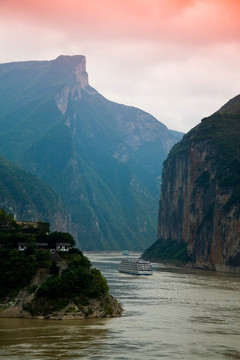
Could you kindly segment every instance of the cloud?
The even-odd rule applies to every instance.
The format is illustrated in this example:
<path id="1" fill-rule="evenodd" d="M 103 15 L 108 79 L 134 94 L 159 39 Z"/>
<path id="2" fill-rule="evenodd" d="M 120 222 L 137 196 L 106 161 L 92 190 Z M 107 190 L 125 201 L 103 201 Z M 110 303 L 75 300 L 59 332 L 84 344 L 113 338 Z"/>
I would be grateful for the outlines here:
<path id="1" fill-rule="evenodd" d="M 168 126 L 177 130 L 187 131 L 204 117 L 215 111 L 230 98 L 239 93 L 240 81 L 239 69 L 240 51 L 240 0 L 90 0 L 0 0 L 0 62 L 36 59 L 41 60 L 56 58 L 59 54 L 86 54 L 90 83 L 102 94 L 112 100 L 139 107 L 151 113 Z"/>
<path id="2" fill-rule="evenodd" d="M 13 18 L 17 21 L 26 21 L 42 24 L 50 28 L 56 28 L 60 31 L 71 32 L 79 31 L 80 36 L 87 33 L 89 36 L 98 37 L 104 36 L 118 38 L 137 38 L 164 41 L 204 42 L 238 40 L 240 32 L 238 13 L 239 15 L 240 5 L 238 1 L 232 0 L 168 0 L 167 2 L 164 0 L 94 0 L 89 1 L 81 0 L 34 0 L 2 0 L 0 6 L 1 13 L 6 16 Z"/>

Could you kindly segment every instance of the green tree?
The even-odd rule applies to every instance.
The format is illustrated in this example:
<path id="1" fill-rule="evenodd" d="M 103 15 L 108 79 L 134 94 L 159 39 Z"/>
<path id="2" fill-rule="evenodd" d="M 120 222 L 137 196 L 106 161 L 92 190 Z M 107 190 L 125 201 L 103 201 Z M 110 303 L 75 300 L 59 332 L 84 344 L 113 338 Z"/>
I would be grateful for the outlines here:
<path id="1" fill-rule="evenodd" d="M 20 254 L 17 249 L 6 249 L 0 248 L 0 298 L 4 298 L 12 291 L 16 291 L 26 286 L 30 281 L 32 277 L 36 272 L 38 268 L 36 258 L 32 255 Z"/>
<path id="2" fill-rule="evenodd" d="M 78 254 L 76 255 L 72 255 L 68 263 L 69 268 L 74 269 L 75 269 L 80 266 L 85 268 L 90 269 L 91 265 L 91 263 L 89 259 L 85 256 Z"/>
<path id="3" fill-rule="evenodd" d="M 35 256 L 38 266 L 38 267 L 43 268 L 49 268 L 51 264 L 51 255 L 49 251 L 43 250 L 41 249 L 35 252 Z"/>

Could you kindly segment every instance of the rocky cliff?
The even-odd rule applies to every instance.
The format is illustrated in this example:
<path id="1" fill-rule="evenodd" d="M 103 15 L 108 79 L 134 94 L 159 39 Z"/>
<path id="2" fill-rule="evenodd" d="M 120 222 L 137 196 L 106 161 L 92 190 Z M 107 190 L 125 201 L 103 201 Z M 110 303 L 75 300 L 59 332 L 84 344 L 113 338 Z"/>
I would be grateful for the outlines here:
<path id="1" fill-rule="evenodd" d="M 191 263 L 201 268 L 221 270 L 232 270 L 239 271 L 240 267 L 240 95 L 231 100 L 217 112 L 211 116 L 203 119 L 201 123 L 184 136 L 183 140 L 174 146 L 164 164 L 162 179 L 161 195 L 159 209 L 158 232 L 158 248 L 160 245 L 159 241 L 166 244 L 171 242 L 172 246 L 186 242 L 188 259 Z M 150 251 L 154 254 L 154 245 Z"/>

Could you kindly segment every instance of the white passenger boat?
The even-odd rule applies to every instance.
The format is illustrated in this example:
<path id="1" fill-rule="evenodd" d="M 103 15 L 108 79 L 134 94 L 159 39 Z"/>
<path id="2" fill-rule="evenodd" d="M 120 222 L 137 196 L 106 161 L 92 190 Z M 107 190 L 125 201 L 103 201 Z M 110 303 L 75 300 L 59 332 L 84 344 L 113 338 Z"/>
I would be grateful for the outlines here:
<path id="1" fill-rule="evenodd" d="M 140 259 L 123 259 L 120 264 L 118 270 L 120 272 L 136 275 L 152 275 L 153 271 L 152 268 L 152 264 L 148 261 L 147 261 Z"/>

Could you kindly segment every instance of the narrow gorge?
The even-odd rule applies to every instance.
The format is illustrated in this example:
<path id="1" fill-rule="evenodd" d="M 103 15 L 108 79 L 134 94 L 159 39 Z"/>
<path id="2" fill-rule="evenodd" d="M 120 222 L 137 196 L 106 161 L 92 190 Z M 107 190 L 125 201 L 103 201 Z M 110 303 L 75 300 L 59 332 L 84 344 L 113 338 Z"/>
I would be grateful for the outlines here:
<path id="1" fill-rule="evenodd" d="M 145 252 L 144 257 L 149 258 L 162 259 L 161 252 L 165 251 L 171 259 L 177 261 L 179 256 L 180 261 L 202 268 L 217 270 L 239 272 L 240 268 L 240 95 L 231 100 L 218 111 L 211 116 L 203 119 L 199 125 L 194 128 L 177 144 L 173 148 L 164 164 L 162 178 L 161 194 L 159 208 L 158 233 L 158 241 Z M 167 250 L 168 244 L 171 249 Z"/>

